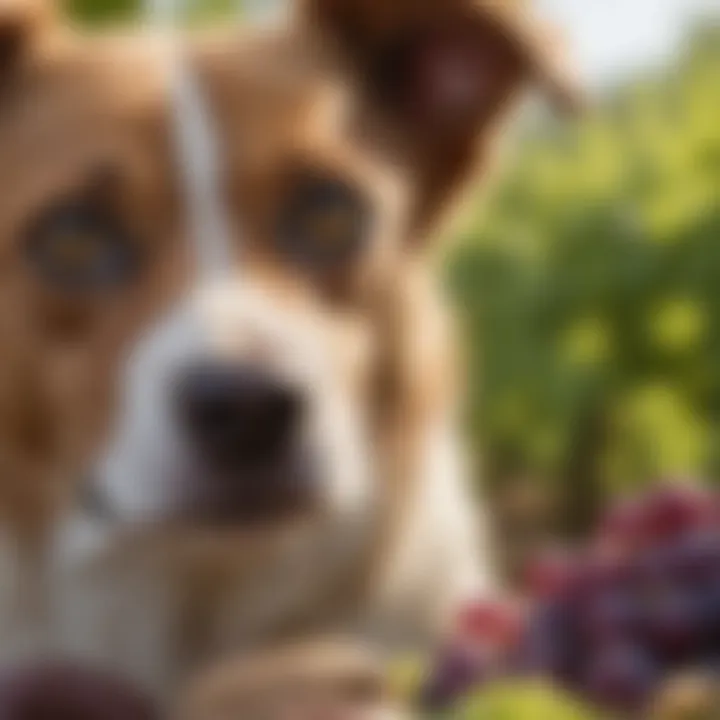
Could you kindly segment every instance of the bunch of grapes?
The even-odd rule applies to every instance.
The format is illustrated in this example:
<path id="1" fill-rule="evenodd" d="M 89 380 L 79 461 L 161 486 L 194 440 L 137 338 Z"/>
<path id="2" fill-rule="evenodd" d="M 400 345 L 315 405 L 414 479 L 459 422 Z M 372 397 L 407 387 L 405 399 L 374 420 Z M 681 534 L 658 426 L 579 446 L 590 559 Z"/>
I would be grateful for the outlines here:
<path id="1" fill-rule="evenodd" d="M 683 485 L 665 487 L 621 504 L 609 512 L 592 543 L 584 552 L 545 558 L 534 567 L 530 581 L 533 605 L 517 662 L 521 671 L 544 675 L 606 707 L 636 713 L 647 707 L 651 700 L 673 675 L 691 670 L 706 674 L 720 672 L 720 497 L 707 490 Z"/>

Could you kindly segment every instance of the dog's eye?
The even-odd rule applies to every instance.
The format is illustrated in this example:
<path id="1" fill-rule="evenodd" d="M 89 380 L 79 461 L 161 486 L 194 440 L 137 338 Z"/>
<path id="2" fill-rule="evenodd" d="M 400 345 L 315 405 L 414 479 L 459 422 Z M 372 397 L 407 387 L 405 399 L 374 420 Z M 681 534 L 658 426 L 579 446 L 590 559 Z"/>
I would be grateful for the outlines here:
<path id="1" fill-rule="evenodd" d="M 297 263 L 320 269 L 342 266 L 354 260 L 363 249 L 369 230 L 371 214 L 365 197 L 348 184 L 334 180 L 308 177 L 295 182 L 278 218 L 276 230 L 276 240 L 281 251 Z"/>
<path id="2" fill-rule="evenodd" d="M 44 281 L 61 289 L 75 291 L 96 291 L 115 287 L 129 280 L 134 274 L 138 266 L 138 248 L 132 238 L 112 217 L 97 209 L 74 205 L 51 209 L 30 230 L 27 237 L 26 254 L 31 265 Z"/>

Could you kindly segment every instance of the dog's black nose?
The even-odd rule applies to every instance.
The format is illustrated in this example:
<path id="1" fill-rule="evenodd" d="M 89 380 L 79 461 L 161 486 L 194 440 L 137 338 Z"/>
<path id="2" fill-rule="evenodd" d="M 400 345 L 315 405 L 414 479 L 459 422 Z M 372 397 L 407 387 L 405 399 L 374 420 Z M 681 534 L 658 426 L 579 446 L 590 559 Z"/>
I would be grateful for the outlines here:
<path id="1" fill-rule="evenodd" d="M 299 391 L 288 383 L 258 365 L 233 365 L 208 362 L 187 369 L 180 378 L 178 388 L 179 409 L 186 427 L 204 460 L 221 470 L 247 469 L 270 462 L 285 454 L 292 444 L 303 406 Z"/>

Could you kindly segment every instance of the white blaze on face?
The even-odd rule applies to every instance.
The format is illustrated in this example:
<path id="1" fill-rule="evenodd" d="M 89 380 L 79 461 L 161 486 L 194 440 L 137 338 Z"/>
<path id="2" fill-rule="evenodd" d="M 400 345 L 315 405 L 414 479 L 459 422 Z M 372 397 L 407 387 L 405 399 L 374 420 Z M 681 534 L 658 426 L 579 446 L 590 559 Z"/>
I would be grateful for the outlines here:
<path id="1" fill-rule="evenodd" d="M 189 236 L 197 257 L 200 274 L 221 274 L 227 269 L 230 259 L 230 232 L 226 210 L 223 205 L 219 182 L 221 174 L 220 155 L 211 115 L 196 75 L 187 58 L 175 28 L 186 4 L 179 0 L 148 0 L 146 11 L 149 18 L 158 29 L 167 33 L 166 42 L 162 50 L 169 75 L 172 129 L 176 152 L 177 167 L 182 183 Z"/>
<path id="2" fill-rule="evenodd" d="M 219 281 L 197 290 L 141 338 L 128 361 L 121 381 L 118 420 L 95 475 L 100 491 L 119 521 L 135 524 L 150 523 L 172 516 L 176 505 L 187 506 L 188 495 L 207 474 L 192 451 L 191 439 L 179 421 L 175 390 L 183 372 L 199 361 L 258 365 L 282 382 L 298 389 L 307 405 L 299 431 L 301 446 L 318 462 L 320 503 L 339 512 L 358 510 L 369 500 L 368 447 L 362 410 L 347 383 L 346 360 L 332 344 L 332 335 L 313 322 L 311 315 L 280 301 L 247 279 L 243 282 Z M 243 482 L 241 467 L 237 481 Z"/>

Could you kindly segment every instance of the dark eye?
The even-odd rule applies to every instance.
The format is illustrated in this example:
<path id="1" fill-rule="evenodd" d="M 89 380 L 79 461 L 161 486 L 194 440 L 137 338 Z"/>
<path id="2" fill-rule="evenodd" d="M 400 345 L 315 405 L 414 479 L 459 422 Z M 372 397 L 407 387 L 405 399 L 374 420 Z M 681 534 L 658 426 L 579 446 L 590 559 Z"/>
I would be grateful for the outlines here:
<path id="1" fill-rule="evenodd" d="M 367 199 L 353 187 L 340 181 L 309 176 L 295 182 L 278 217 L 276 231 L 276 241 L 280 250 L 295 262 L 317 269 L 331 269 L 343 266 L 356 259 L 365 246 L 370 230 L 371 214 Z"/>
<path id="2" fill-rule="evenodd" d="M 137 271 L 139 263 L 138 249 L 127 231 L 112 217 L 99 209 L 78 204 L 71 204 L 52 209 L 44 214 L 30 229 L 26 243 L 26 256 L 34 271 L 47 283 L 63 290 L 87 292 L 111 289 L 129 281 Z"/>

